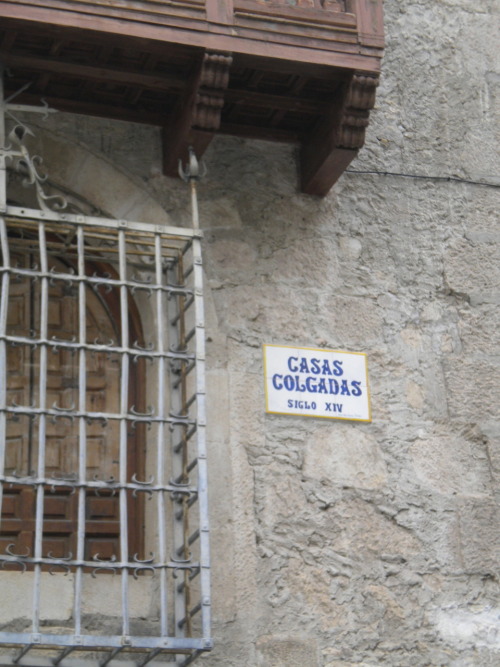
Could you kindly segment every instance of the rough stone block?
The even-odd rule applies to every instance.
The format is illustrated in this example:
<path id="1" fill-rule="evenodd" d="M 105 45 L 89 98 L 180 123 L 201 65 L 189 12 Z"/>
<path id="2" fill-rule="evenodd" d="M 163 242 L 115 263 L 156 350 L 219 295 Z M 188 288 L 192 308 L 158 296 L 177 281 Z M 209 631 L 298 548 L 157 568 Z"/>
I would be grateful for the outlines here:
<path id="1" fill-rule="evenodd" d="M 264 636 L 257 639 L 257 663 L 258 667 L 306 667 L 304 666 L 313 667 L 319 666 L 317 644 L 314 639 L 301 639 L 294 637 L 287 638 L 270 636 Z"/>

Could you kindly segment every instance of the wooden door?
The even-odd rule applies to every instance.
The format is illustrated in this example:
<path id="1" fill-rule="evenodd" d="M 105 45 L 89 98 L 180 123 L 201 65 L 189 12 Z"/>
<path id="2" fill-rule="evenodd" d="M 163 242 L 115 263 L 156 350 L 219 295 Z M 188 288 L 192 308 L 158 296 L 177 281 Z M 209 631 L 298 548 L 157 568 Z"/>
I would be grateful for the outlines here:
<path id="1" fill-rule="evenodd" d="M 68 411 L 79 410 L 79 351 L 56 345 L 62 341 L 78 342 L 78 286 L 57 278 L 57 273 L 68 273 L 68 265 L 57 259 L 50 259 L 53 276 L 49 288 L 46 406 L 62 412 L 60 416 L 46 419 L 45 458 L 44 477 L 75 482 L 78 476 L 79 420 L 68 415 Z M 86 383 L 85 408 L 90 417 L 94 413 L 119 414 L 121 358 L 114 350 L 120 343 L 120 327 L 117 289 L 99 292 L 87 286 L 86 291 L 86 343 L 107 344 L 108 351 L 86 353 Z M 61 558 L 76 555 L 76 540 L 77 494 L 71 486 L 46 486 L 44 500 L 43 557 L 51 556 Z M 86 490 L 85 559 L 98 555 L 100 559 L 119 558 L 119 539 L 120 529 L 118 494 L 105 491 Z M 33 553 L 35 510 L 34 488 L 20 484 L 4 490 L 0 549 L 13 544 L 15 553 Z M 107 481 L 119 479 L 119 425 L 116 419 L 90 419 L 86 420 L 86 479 Z M 8 347 L 8 404 L 40 407 L 40 344 Z M 23 477 L 35 473 L 38 468 L 39 440 L 39 417 L 22 416 L 18 419 L 8 419 L 6 451 L 6 474 Z M 8 321 L 9 334 L 39 339 L 41 315 L 40 281 L 22 277 L 12 283 L 9 296 Z M 129 501 L 129 549 L 132 554 L 141 552 L 142 503 L 131 495 Z M 128 440 L 128 478 L 141 471 L 138 441 L 140 433 L 131 430 Z M 130 405 L 140 406 L 140 373 L 137 365 L 131 364 Z M 35 263 L 35 257 L 27 255 L 20 255 L 13 258 L 16 265 L 26 267 Z M 138 340 L 137 322 L 132 321 L 131 338 Z"/>

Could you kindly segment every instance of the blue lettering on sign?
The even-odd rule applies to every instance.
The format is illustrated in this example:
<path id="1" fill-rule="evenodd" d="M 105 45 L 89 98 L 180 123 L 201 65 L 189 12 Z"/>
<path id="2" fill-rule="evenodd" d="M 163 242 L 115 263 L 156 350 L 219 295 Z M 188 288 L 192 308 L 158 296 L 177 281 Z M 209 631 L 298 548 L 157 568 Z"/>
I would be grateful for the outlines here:
<path id="1" fill-rule="evenodd" d="M 317 406 L 316 402 L 303 401 L 299 400 L 288 400 L 287 404 L 288 408 L 292 408 L 304 410 L 316 410 Z"/>
<path id="2" fill-rule="evenodd" d="M 319 378 L 313 375 L 304 376 L 287 374 L 288 375 L 277 374 L 272 375 L 272 384 L 274 388 L 279 391 L 284 389 L 290 392 L 327 394 L 334 395 L 353 396 L 357 397 L 362 395 L 361 381 L 344 379 L 340 381 L 334 378 Z M 297 358 L 290 357 L 288 366 L 294 366 L 292 360 Z"/>
<path id="3" fill-rule="evenodd" d="M 287 361 L 288 369 L 293 373 L 298 373 L 318 375 L 342 376 L 344 372 L 342 366 L 343 362 L 340 360 L 335 360 L 331 361 L 327 359 L 322 360 L 315 358 L 309 359 L 305 357 L 290 356 Z"/>
<path id="4" fill-rule="evenodd" d="M 336 412 L 341 413 L 343 408 L 343 404 L 337 404 L 325 402 L 325 411 L 328 412 Z"/>

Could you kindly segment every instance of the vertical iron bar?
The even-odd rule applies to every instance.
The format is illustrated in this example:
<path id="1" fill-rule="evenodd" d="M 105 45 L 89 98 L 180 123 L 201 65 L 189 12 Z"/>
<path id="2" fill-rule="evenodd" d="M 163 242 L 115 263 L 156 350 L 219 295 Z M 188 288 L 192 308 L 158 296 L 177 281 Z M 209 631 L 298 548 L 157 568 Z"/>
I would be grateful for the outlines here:
<path id="1" fill-rule="evenodd" d="M 200 529 L 200 561 L 202 632 L 203 637 L 209 642 L 211 633 L 210 559 L 209 538 L 208 491 L 208 481 L 206 439 L 205 339 L 205 323 L 203 293 L 203 274 L 200 236 L 194 236 L 192 248 L 194 271 L 195 323 L 196 333 L 195 337 L 196 353 L 197 435 L 199 513 Z M 199 231 L 199 215 L 196 182 L 196 178 L 190 180 L 191 189 L 192 219 L 194 231 Z"/>
<path id="2" fill-rule="evenodd" d="M 87 435 L 86 410 L 86 351 L 84 347 L 86 340 L 86 285 L 84 280 L 85 276 L 85 255 L 84 230 L 82 226 L 77 227 L 77 269 L 80 280 L 78 286 L 78 339 L 81 346 L 79 350 L 78 408 L 80 415 L 79 419 L 78 448 L 78 478 L 79 482 L 78 495 L 77 528 L 77 561 L 81 563 L 84 559 L 85 553 L 85 525 L 86 479 L 87 473 L 86 469 L 87 449 L 86 439 Z M 75 635 L 81 635 L 81 615 L 83 572 L 83 565 L 77 565 L 75 575 L 74 604 L 74 615 Z"/>
<path id="3" fill-rule="evenodd" d="M 171 294 L 168 300 L 168 341 L 171 349 L 178 349 L 180 342 L 180 323 L 183 315 L 179 308 L 177 295 Z M 183 451 L 176 446 L 185 438 L 185 428 L 180 425 L 172 425 L 171 430 L 172 446 L 171 450 L 172 462 L 172 473 L 173 479 L 183 479 Z M 180 415 L 182 411 L 181 386 L 178 375 L 183 373 L 183 362 L 172 361 L 169 366 L 170 374 L 170 405 L 172 413 Z M 176 637 L 185 637 L 185 626 L 178 623 L 186 616 L 187 611 L 184 592 L 178 590 L 178 586 L 174 586 L 174 632 Z M 177 555 L 180 549 L 183 554 L 184 540 L 184 529 L 183 512 L 177 512 L 174 505 L 173 512 L 173 537 L 172 552 Z M 176 285 L 178 281 L 178 274 L 179 252 L 176 263 L 169 267 L 167 275 L 169 285 Z M 184 502 L 173 494 L 173 504 Z"/>
<path id="4" fill-rule="evenodd" d="M 41 559 L 42 555 L 44 495 L 44 487 L 41 481 L 45 476 L 46 419 L 46 414 L 42 413 L 47 407 L 47 350 L 49 298 L 47 246 L 46 242 L 45 225 L 43 221 L 38 224 L 39 235 L 40 270 L 42 274 L 40 278 L 41 287 L 40 302 L 40 328 L 39 391 L 38 399 L 40 412 L 39 417 L 37 474 L 36 505 L 35 532 L 34 559 Z M 41 565 L 38 561 L 34 566 L 35 573 L 33 595 L 33 633 L 39 633 L 40 611 L 40 599 Z"/>
<path id="5" fill-rule="evenodd" d="M 7 406 L 7 345 L 3 337 L 6 333 L 7 327 L 7 320 L 10 277 L 8 272 L 4 272 L 2 276 L 0 299 L 0 475 L 4 475 L 5 467 L 7 424 L 6 410 Z M 5 219 L 0 216 L 0 242 L 3 259 L 3 266 L 10 269 L 10 257 Z M 3 495 L 3 482 L 0 481 L 0 524 L 1 518 Z"/>
<path id="6" fill-rule="evenodd" d="M 5 147 L 6 139 L 5 116 L 4 76 L 5 68 L 0 61 L 0 213 L 6 212 L 7 196 L 7 179 Z"/>
<path id="7" fill-rule="evenodd" d="M 7 429 L 6 419 L 7 395 L 7 346 L 5 340 L 0 339 L 0 474 L 3 475 L 5 470 L 6 441 Z M 6 160 L 4 153 L 5 143 L 5 124 L 4 91 L 3 81 L 4 67 L 0 62 L 0 215 L 6 210 L 6 191 L 7 183 Z M 0 299 L 0 336 L 5 336 L 7 327 L 7 319 L 10 277 L 5 271 L 2 276 Z M 0 217 L 0 239 L 4 268 L 10 268 L 10 257 L 5 219 Z M 3 497 L 3 482 L 0 482 L 0 525 Z"/>
<path id="8" fill-rule="evenodd" d="M 157 435 L 157 483 L 160 487 L 164 484 L 165 468 L 165 447 L 166 439 L 164 418 L 165 414 L 165 394 L 166 390 L 165 375 L 165 360 L 163 353 L 165 348 L 164 297 L 163 289 L 156 289 L 157 344 L 157 351 L 161 353 L 157 363 L 158 403 L 157 408 L 159 420 Z M 163 491 L 158 491 L 157 496 L 159 562 L 163 566 L 167 561 L 166 519 L 165 510 L 165 496 Z M 168 636 L 168 605 L 167 572 L 166 567 L 161 567 L 159 575 L 160 579 L 160 631 L 162 636 Z M 155 238 L 155 260 L 156 282 L 157 288 L 161 287 L 163 279 L 162 262 L 161 233 L 156 233 Z"/>
<path id="9" fill-rule="evenodd" d="M 178 310 L 179 314 L 178 327 L 178 346 L 187 353 L 188 349 L 186 338 L 186 300 L 184 295 L 178 295 Z M 186 496 L 182 496 L 180 500 L 182 509 L 183 533 L 183 542 L 182 557 L 186 560 L 190 558 L 190 551 L 189 536 L 190 532 L 189 517 L 189 507 Z M 188 570 L 184 570 L 183 574 L 184 580 L 184 601 L 186 612 L 184 628 L 186 636 L 190 637 L 192 633 L 192 616 L 188 613 L 191 606 L 191 590 Z M 180 370 L 180 413 L 187 418 L 189 411 L 187 404 L 187 364 L 182 362 Z M 182 427 L 181 447 L 180 452 L 182 456 L 181 462 L 182 472 L 182 481 L 187 484 L 189 477 L 187 470 L 189 460 L 188 453 L 188 446 L 187 429 Z M 182 252 L 178 257 L 177 272 L 177 284 L 184 284 L 184 256 Z"/>
<path id="10" fill-rule="evenodd" d="M 128 423 L 127 419 L 129 398 L 129 352 L 123 351 L 121 361 L 121 381 L 120 402 L 119 461 L 119 474 L 120 488 L 119 495 L 120 517 L 120 544 L 121 562 L 125 564 L 129 561 L 128 548 L 128 521 L 127 492 L 124 486 L 127 482 L 127 441 Z M 122 349 L 128 350 L 129 344 L 128 291 L 126 285 L 122 284 L 120 288 L 121 345 Z M 121 572 L 122 594 L 122 632 L 124 636 L 129 635 L 128 568 L 122 568 Z M 122 282 L 126 281 L 126 231 L 120 228 L 118 241 L 119 255 L 119 277 Z"/>

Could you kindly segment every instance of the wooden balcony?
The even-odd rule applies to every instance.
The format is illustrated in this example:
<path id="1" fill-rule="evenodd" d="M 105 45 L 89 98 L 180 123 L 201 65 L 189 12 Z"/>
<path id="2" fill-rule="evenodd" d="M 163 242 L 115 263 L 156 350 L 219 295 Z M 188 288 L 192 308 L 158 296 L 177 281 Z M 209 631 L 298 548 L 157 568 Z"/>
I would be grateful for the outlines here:
<path id="1" fill-rule="evenodd" d="M 38 104 L 41 96 L 56 109 L 157 125 L 163 128 L 165 173 L 175 176 L 179 157 L 185 158 L 188 144 L 201 156 L 216 133 L 296 143 L 300 148 L 301 188 L 306 193 L 325 195 L 363 145 L 370 110 L 374 104 L 383 46 L 382 0 L 147 0 L 142 2 L 126 0 L 0 0 L 0 60 L 11 70 L 5 84 L 9 94 L 30 83 L 18 101 Z"/>

